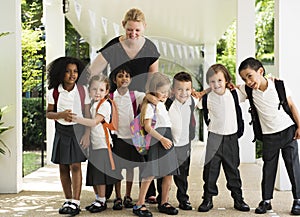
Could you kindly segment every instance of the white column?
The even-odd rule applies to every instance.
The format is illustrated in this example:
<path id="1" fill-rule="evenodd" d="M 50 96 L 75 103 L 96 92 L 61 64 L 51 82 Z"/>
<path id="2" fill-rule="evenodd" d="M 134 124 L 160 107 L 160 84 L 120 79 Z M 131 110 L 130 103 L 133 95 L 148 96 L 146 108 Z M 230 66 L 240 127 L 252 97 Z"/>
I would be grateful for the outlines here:
<path id="1" fill-rule="evenodd" d="M 62 1 L 44 0 L 43 1 L 44 23 L 45 27 L 46 41 L 46 64 L 48 64 L 52 61 L 61 56 L 65 56 L 65 17 L 62 11 Z M 53 144 L 54 132 L 54 120 L 48 120 L 46 125 L 47 131 L 46 135 L 47 141 L 47 164 L 51 164 L 51 157 Z"/>
<path id="2" fill-rule="evenodd" d="M 209 86 L 206 81 L 206 75 L 208 68 L 212 65 L 216 63 L 216 59 L 217 53 L 216 43 L 208 43 L 204 44 L 204 56 L 203 75 L 203 84 L 204 89 L 208 88 Z M 204 144 L 206 144 L 208 136 L 207 126 L 204 121 L 203 124 L 203 138 Z"/>
<path id="3" fill-rule="evenodd" d="M 255 55 L 255 0 L 238 0 L 237 15 L 237 31 L 236 36 L 237 34 L 236 57 L 236 66 L 238 71 L 239 64 L 246 58 L 251 56 L 254 57 Z M 246 102 L 241 104 L 241 106 L 245 123 L 245 131 L 243 136 L 239 139 L 240 149 L 240 154 L 241 162 L 251 163 L 255 163 L 255 143 L 252 143 L 253 137 L 252 126 L 248 126 L 251 118 L 248 112 L 249 104 L 250 103 Z M 237 74 L 236 78 L 237 84 L 241 84 L 243 82 L 239 75 L 237 70 Z"/>
<path id="4" fill-rule="evenodd" d="M 0 33 L 5 32 L 10 32 L 10 34 L 0 38 L 0 73 L 1 77 L 0 82 L 0 93 L 2 93 L 0 99 L 0 107 L 6 105 L 10 105 L 10 111 L 3 116 L 1 121 L 4 121 L 4 126 L 10 125 L 14 127 L 12 130 L 8 131 L 1 135 L 1 139 L 5 141 L 11 152 L 10 156 L 8 152 L 6 155 L 0 155 L 0 169 L 1 173 L 0 186 L 0 193 L 19 193 L 22 189 L 22 80 L 21 57 L 21 0 L 2 0 L 1 3 L 0 12 L 2 19 L 0 19 Z"/>
<path id="5" fill-rule="evenodd" d="M 299 60 L 298 55 L 300 48 L 299 40 L 300 36 L 300 30 L 297 25 L 300 18 L 299 9 L 300 11 L 300 0 L 295 0 L 283 1 L 275 0 L 275 70 L 278 71 L 279 78 L 283 79 L 286 85 L 292 92 L 292 99 L 299 111 L 300 106 L 299 83 L 298 79 L 299 77 L 297 68 Z M 291 188 L 290 182 L 288 178 L 284 164 L 281 158 L 280 163 L 278 169 L 277 178 L 276 182 L 275 187 L 280 190 L 290 190 Z"/>

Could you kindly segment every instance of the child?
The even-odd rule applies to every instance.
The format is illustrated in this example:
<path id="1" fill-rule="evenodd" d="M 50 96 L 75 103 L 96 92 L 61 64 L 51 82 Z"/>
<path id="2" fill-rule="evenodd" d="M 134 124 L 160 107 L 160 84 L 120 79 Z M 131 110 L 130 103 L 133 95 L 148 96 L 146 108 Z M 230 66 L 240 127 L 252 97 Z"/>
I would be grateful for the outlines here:
<path id="1" fill-rule="evenodd" d="M 209 112 L 210 120 L 208 127 L 208 135 L 206 152 L 205 157 L 205 163 L 203 173 L 204 187 L 203 201 L 198 208 L 198 212 L 206 212 L 213 208 L 213 202 L 212 197 L 218 194 L 217 180 L 220 172 L 220 167 L 222 163 L 227 181 L 227 188 L 231 191 L 231 195 L 234 200 L 234 208 L 240 211 L 249 211 L 250 209 L 248 205 L 243 200 L 241 188 L 242 184 L 238 167 L 240 162 L 239 155 L 239 148 L 237 131 L 238 131 L 236 109 L 233 96 L 227 86 L 231 81 L 230 75 L 227 69 L 221 64 L 215 64 L 210 67 L 207 72 L 206 77 L 207 82 L 212 90 L 207 97 L 207 108 Z"/>
<path id="2" fill-rule="evenodd" d="M 93 76 L 89 83 L 89 87 L 90 95 L 93 100 L 93 104 L 91 108 L 92 119 L 84 118 L 73 114 L 73 121 L 74 121 L 83 125 L 91 127 L 91 142 L 92 146 L 90 150 L 88 161 L 86 183 L 87 186 L 95 186 L 97 192 L 99 197 L 89 206 L 88 210 L 92 213 L 100 212 L 104 211 L 107 207 L 105 195 L 105 186 L 110 184 L 114 184 L 122 179 L 120 171 L 117 169 L 112 171 L 112 166 L 109 159 L 108 145 L 112 144 L 110 134 L 108 134 L 109 138 L 110 144 L 107 144 L 104 130 L 102 124 L 104 122 L 109 123 L 111 114 L 111 104 L 105 99 L 108 97 L 109 89 L 109 81 L 107 77 L 103 76 Z M 105 100 L 104 101 L 97 110 L 98 104 L 100 100 Z"/>
<path id="3" fill-rule="evenodd" d="M 139 154 L 135 148 L 132 143 L 131 135 L 129 126 L 131 121 L 133 120 L 137 113 L 138 106 L 142 103 L 145 93 L 140 92 L 136 91 L 129 91 L 128 87 L 131 82 L 131 73 L 130 69 L 124 66 L 120 66 L 115 72 L 113 76 L 113 80 L 117 87 L 117 89 L 112 95 L 113 98 L 118 108 L 119 118 L 119 128 L 115 133 L 116 135 L 113 140 L 114 146 L 113 151 L 115 155 L 114 157 L 118 163 L 119 167 L 126 169 L 126 190 L 124 198 L 123 204 L 125 208 L 133 208 L 133 204 L 131 196 L 131 192 L 134 174 L 134 168 L 140 165 L 143 161 L 143 157 Z M 123 206 L 122 207 L 121 188 L 121 181 L 115 185 L 116 197 L 114 201 L 113 210 L 121 210 Z"/>
<path id="4" fill-rule="evenodd" d="M 263 168 L 263 177 L 261 185 L 262 189 L 262 200 L 254 212 L 260 214 L 266 213 L 266 211 L 272 209 L 271 200 L 273 197 L 273 193 L 280 149 L 282 154 L 292 186 L 292 189 L 294 200 L 291 213 L 295 215 L 300 215 L 300 171 L 297 139 L 300 139 L 300 121 L 299 114 L 288 92 L 287 93 L 287 101 L 296 124 L 292 121 L 290 117 L 282 108 L 278 109 L 279 101 L 278 95 L 273 81 L 264 77 L 265 71 L 263 66 L 260 61 L 259 61 L 251 57 L 244 60 L 239 67 L 239 73 L 245 84 L 239 87 L 245 100 L 246 96 L 245 85 L 253 89 L 252 93 L 254 104 L 258 113 L 259 120 L 263 134 L 262 138 L 263 146 L 263 159 L 264 163 Z"/>
<path id="5" fill-rule="evenodd" d="M 142 181 L 140 189 L 138 201 L 133 208 L 133 213 L 139 216 L 144 216 L 151 217 L 152 213 L 144 205 L 146 193 L 151 181 L 156 177 L 163 177 L 162 186 L 162 194 L 161 201 L 158 205 L 159 212 L 171 215 L 176 215 L 179 211 L 168 203 L 169 194 L 169 190 L 171 186 L 172 179 L 172 175 L 178 175 L 178 166 L 174 146 L 172 143 L 171 128 L 171 122 L 169 118 L 168 113 L 164 104 L 169 95 L 170 81 L 167 76 L 166 76 L 158 72 L 153 74 L 149 84 L 149 93 L 157 97 L 159 101 L 156 106 L 152 104 L 145 98 L 142 105 L 141 114 L 141 124 L 144 125 L 145 130 L 152 136 L 151 145 L 148 154 L 148 161 L 141 173 Z M 156 123 L 153 129 L 151 126 L 151 122 L 155 114 L 156 116 Z"/>
<path id="6" fill-rule="evenodd" d="M 83 150 L 89 146 L 89 129 L 84 130 L 84 126 L 72 122 L 72 114 L 77 113 L 81 118 L 84 111 L 85 116 L 89 117 L 89 107 L 90 101 L 88 96 L 87 98 L 87 91 L 85 87 L 78 84 L 77 83 L 81 75 L 80 83 L 84 83 L 84 79 L 82 75 L 84 70 L 84 66 L 82 62 L 77 59 L 70 57 L 60 57 L 48 65 L 48 88 L 49 90 L 47 111 L 46 118 L 55 120 L 55 136 L 53 145 L 53 149 L 51 161 L 56 164 L 59 164 L 60 178 L 65 197 L 66 199 L 63 205 L 59 210 L 60 214 L 78 215 L 80 211 L 80 198 L 82 183 L 82 178 L 81 163 L 86 160 Z M 70 171 L 72 175 L 70 177 Z"/>
<path id="7" fill-rule="evenodd" d="M 176 196 L 179 203 L 179 208 L 183 210 L 192 210 L 191 204 L 189 201 L 189 197 L 187 193 L 188 186 L 188 182 L 187 178 L 189 174 L 190 162 L 191 141 L 195 135 L 195 121 L 193 112 L 196 104 L 199 103 L 197 99 L 191 97 L 192 91 L 193 91 L 192 84 L 192 79 L 189 73 L 183 72 L 179 72 L 174 76 L 173 80 L 172 91 L 174 98 L 168 112 L 169 114 L 172 125 L 171 130 L 174 144 L 179 166 L 180 175 L 174 175 L 173 177 L 175 184 L 177 187 L 177 192 Z"/>

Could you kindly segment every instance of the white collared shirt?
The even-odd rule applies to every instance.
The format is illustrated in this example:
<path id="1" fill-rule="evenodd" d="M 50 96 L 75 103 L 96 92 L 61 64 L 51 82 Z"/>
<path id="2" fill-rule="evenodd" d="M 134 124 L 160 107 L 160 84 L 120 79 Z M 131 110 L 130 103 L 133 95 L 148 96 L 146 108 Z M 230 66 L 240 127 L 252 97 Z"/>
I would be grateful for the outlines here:
<path id="1" fill-rule="evenodd" d="M 283 110 L 282 105 L 278 111 L 279 99 L 278 94 L 275 87 L 275 83 L 272 80 L 268 79 L 268 86 L 265 91 L 255 90 L 253 89 L 252 96 L 253 94 L 253 101 L 258 113 L 259 118 L 263 134 L 270 134 L 282 131 L 283 130 L 294 124 L 294 123 L 288 114 Z M 245 89 L 245 84 L 240 86 L 240 90 L 242 94 L 241 100 L 245 101 L 247 96 Z M 290 91 L 285 85 L 286 93 L 287 97 L 290 96 Z"/>
<path id="2" fill-rule="evenodd" d="M 115 132 L 118 136 L 118 138 L 126 139 L 130 139 L 131 137 L 130 126 L 130 122 L 134 119 L 134 115 L 132 103 L 129 90 L 124 95 L 120 95 L 118 91 L 117 90 L 112 94 L 114 94 L 113 99 L 114 100 L 116 104 L 118 109 L 119 119 L 118 131 Z M 136 99 L 136 106 L 139 106 L 142 102 L 145 95 L 145 93 L 137 91 L 133 91 Z"/>
<path id="3" fill-rule="evenodd" d="M 180 102 L 175 98 L 168 112 L 169 114 L 170 120 L 172 124 L 171 130 L 173 139 L 174 146 L 178 147 L 186 145 L 189 143 L 189 129 L 190 123 L 191 109 L 190 107 L 192 103 L 192 98 L 195 102 L 196 106 L 198 102 L 198 99 L 193 98 L 189 97 L 186 102 L 182 104 L 181 102 Z"/>
<path id="4" fill-rule="evenodd" d="M 219 95 L 212 91 L 208 93 L 207 100 L 207 108 L 209 112 L 208 114 L 209 116 L 210 122 L 208 127 L 208 131 L 211 132 L 221 135 L 229 135 L 233 134 L 237 132 L 237 121 L 235 105 L 234 99 L 232 94 L 229 89 L 226 88 L 225 92 L 223 95 Z M 200 100 L 202 109 L 202 99 L 201 102 Z"/>
<path id="5" fill-rule="evenodd" d="M 78 117 L 82 117 L 82 111 L 80 95 L 76 83 L 75 85 L 73 89 L 74 90 L 69 91 L 65 90 L 62 85 L 61 83 L 58 87 L 58 89 L 59 95 L 57 103 L 57 112 L 61 112 L 67 110 L 65 109 L 70 109 L 73 113 L 77 114 Z M 53 96 L 53 93 L 54 89 L 50 89 L 48 93 L 48 95 L 47 99 L 49 104 L 55 104 Z M 86 104 L 90 104 L 90 100 L 87 89 L 84 85 L 84 89 L 85 93 L 85 98 L 84 103 Z M 72 122 L 68 122 L 63 119 L 59 119 L 57 120 L 60 124 L 65 125 L 73 125 L 77 123 Z"/>
<path id="6" fill-rule="evenodd" d="M 156 123 L 154 129 L 167 127 L 171 127 L 172 125 L 167 111 L 164 103 L 162 102 L 158 102 L 155 108 L 154 108 L 152 104 L 148 103 L 145 116 L 145 119 L 153 119 L 154 115 L 154 112 L 156 112 Z"/>

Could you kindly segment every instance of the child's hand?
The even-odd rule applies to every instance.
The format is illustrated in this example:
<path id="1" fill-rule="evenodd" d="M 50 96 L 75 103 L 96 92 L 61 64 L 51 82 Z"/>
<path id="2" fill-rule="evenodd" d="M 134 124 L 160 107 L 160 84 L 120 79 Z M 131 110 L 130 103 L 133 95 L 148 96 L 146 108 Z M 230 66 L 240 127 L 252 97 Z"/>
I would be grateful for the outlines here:
<path id="1" fill-rule="evenodd" d="M 61 111 L 60 117 L 63 119 L 68 122 L 72 122 L 73 116 L 74 115 L 76 114 L 72 113 L 72 110 L 68 109 L 66 110 L 62 112 Z"/>
<path id="2" fill-rule="evenodd" d="M 295 139 L 300 139 L 300 128 L 298 127 L 295 132 L 294 140 Z"/>
<path id="3" fill-rule="evenodd" d="M 86 130 L 80 141 L 80 143 L 83 149 L 87 149 L 90 145 L 90 130 Z"/>
<path id="4" fill-rule="evenodd" d="M 146 97 L 147 100 L 151 103 L 155 105 L 157 105 L 159 101 L 157 97 L 151 94 L 147 93 L 145 97 Z"/>
<path id="5" fill-rule="evenodd" d="M 172 141 L 165 137 L 162 137 L 160 141 L 162 144 L 164 148 L 168 150 L 168 149 L 172 148 L 173 144 L 172 145 Z"/>

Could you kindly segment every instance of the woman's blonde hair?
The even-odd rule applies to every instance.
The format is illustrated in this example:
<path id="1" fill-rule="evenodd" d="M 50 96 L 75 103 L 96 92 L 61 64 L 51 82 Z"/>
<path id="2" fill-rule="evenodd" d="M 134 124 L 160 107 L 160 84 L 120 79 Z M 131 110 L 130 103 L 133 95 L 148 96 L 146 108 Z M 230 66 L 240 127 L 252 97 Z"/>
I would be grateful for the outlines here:
<path id="1" fill-rule="evenodd" d="M 142 22 L 142 23 L 146 24 L 145 19 L 144 13 L 140 10 L 136 8 L 131 8 L 133 9 L 128 10 L 126 13 L 122 22 L 123 26 L 124 27 L 127 22 L 130 21 Z"/>
<path id="2" fill-rule="evenodd" d="M 156 96 L 157 93 L 157 89 L 166 85 L 170 85 L 171 84 L 170 80 L 166 75 L 159 72 L 155 72 L 157 73 L 153 73 L 150 78 L 149 87 L 148 93 L 149 93 L 152 95 Z M 147 97 L 145 97 L 142 103 L 141 108 L 141 117 L 140 115 L 141 126 L 145 126 L 144 125 L 145 116 L 147 108 L 147 104 L 150 103 L 152 103 L 145 98 Z"/>

